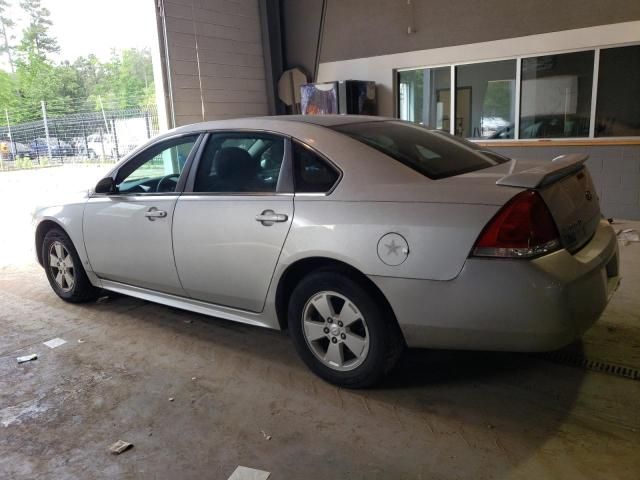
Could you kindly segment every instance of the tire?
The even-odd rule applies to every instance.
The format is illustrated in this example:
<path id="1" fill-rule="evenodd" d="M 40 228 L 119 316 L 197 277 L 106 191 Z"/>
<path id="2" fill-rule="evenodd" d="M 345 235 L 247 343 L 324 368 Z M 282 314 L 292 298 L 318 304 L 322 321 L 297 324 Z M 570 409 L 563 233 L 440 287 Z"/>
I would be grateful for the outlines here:
<path id="1" fill-rule="evenodd" d="M 404 348 L 404 341 L 392 313 L 383 301 L 370 292 L 368 288 L 341 272 L 329 270 L 319 270 L 303 278 L 293 291 L 288 305 L 288 326 L 295 347 L 302 360 L 316 375 L 333 384 L 348 388 L 366 388 L 375 385 L 395 365 Z"/>
<path id="2" fill-rule="evenodd" d="M 42 245 L 42 258 L 47 278 L 54 292 L 63 300 L 73 303 L 83 303 L 92 301 L 98 298 L 100 290 L 91 284 L 82 265 L 81 261 L 71 240 L 61 229 L 53 228 L 46 233 Z M 56 259 L 62 262 L 54 266 Z"/>

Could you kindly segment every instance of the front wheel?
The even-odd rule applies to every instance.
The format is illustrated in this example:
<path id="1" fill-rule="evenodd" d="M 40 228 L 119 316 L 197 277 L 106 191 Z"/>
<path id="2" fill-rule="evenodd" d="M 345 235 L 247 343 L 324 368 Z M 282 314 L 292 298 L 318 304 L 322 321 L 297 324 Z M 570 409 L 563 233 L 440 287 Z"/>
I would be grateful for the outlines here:
<path id="1" fill-rule="evenodd" d="M 79 257 L 70 239 L 62 230 L 54 228 L 45 235 L 42 247 L 42 259 L 49 283 L 56 294 L 64 300 L 73 303 L 88 302 L 97 298 L 100 290 L 91 284 L 82 265 Z"/>
<path id="2" fill-rule="evenodd" d="M 364 388 L 374 385 L 393 367 L 400 355 L 404 344 L 395 320 L 388 308 L 365 287 L 342 273 L 331 271 L 319 271 L 304 278 L 292 293 L 288 311 L 288 325 L 295 347 L 302 359 L 313 372 L 330 383 L 349 388 Z"/>

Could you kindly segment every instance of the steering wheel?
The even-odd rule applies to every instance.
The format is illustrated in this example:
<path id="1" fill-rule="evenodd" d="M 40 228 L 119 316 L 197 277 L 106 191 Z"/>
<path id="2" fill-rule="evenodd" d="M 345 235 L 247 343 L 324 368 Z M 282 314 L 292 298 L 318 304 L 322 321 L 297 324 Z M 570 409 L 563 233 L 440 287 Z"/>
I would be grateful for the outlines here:
<path id="1" fill-rule="evenodd" d="M 163 177 L 158 181 L 156 188 L 156 193 L 165 192 L 174 192 L 177 185 L 179 174 L 171 174 Z M 173 182 L 173 185 L 172 185 L 168 182 Z"/>

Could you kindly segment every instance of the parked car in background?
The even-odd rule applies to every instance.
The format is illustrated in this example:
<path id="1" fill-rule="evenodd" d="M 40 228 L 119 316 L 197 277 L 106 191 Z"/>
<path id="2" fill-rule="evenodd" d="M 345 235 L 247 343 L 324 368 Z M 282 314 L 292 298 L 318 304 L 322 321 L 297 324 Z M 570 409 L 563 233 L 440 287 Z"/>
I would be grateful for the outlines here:
<path id="1" fill-rule="evenodd" d="M 86 146 L 83 146 L 87 152 L 89 157 L 94 155 L 99 157 L 114 158 L 117 156 L 117 151 L 115 142 L 113 136 L 108 134 L 93 133 L 95 134 L 88 135 L 86 141 Z"/>
<path id="2" fill-rule="evenodd" d="M 95 155 L 100 157 L 113 158 L 118 158 L 127 154 L 131 151 L 136 148 L 137 144 L 116 138 L 113 134 L 105 134 L 95 133 L 87 136 L 86 146 L 85 150 L 89 151 L 89 156 Z"/>
<path id="3" fill-rule="evenodd" d="M 513 160 L 462 139 L 410 123 L 378 117 L 326 115 L 241 119 L 188 125 L 163 134 L 109 172 L 93 190 L 34 211 L 36 253 L 54 292 L 66 302 L 84 302 L 97 298 L 104 289 L 216 317 L 274 329 L 287 328 L 301 359 L 320 377 L 347 388 L 371 386 L 393 367 L 404 347 L 536 352 L 556 349 L 581 336 L 599 317 L 619 284 L 618 240 L 611 226 L 603 218 L 584 154 L 572 154 L 538 162 Z"/>
<path id="4" fill-rule="evenodd" d="M 524 117 L 520 120 L 520 139 L 583 137 L 587 136 L 589 131 L 589 118 L 587 117 L 576 115 L 565 117 L 557 115 L 540 115 Z M 514 131 L 515 125 L 511 124 L 507 124 L 498 129 L 493 133 L 485 138 L 490 139 L 510 139 L 514 138 Z"/>
<path id="5" fill-rule="evenodd" d="M 16 158 L 25 157 L 29 157 L 30 149 L 27 145 L 18 142 L 2 141 L 0 143 L 0 157 L 4 160 L 13 160 Z"/>
<path id="6" fill-rule="evenodd" d="M 86 142 L 84 137 L 76 137 L 71 139 L 70 143 L 74 151 L 74 155 L 82 157 L 86 157 L 90 159 L 98 158 L 98 154 L 92 149 L 88 147 L 88 142 Z"/>
<path id="7" fill-rule="evenodd" d="M 49 155 L 49 144 L 51 157 L 58 158 L 72 156 L 74 155 L 74 148 L 68 143 L 55 137 L 49 137 L 49 143 L 47 144 L 47 138 L 36 138 L 30 145 L 30 158 L 45 157 Z"/>

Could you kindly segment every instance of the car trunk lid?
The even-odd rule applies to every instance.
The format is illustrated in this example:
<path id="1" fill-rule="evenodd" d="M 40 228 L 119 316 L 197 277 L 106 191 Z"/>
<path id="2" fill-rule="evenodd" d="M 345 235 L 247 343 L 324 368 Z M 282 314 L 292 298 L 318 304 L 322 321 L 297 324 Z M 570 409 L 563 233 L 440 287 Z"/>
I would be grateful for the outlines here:
<path id="1" fill-rule="evenodd" d="M 497 181 L 495 185 L 533 189 L 537 190 L 545 201 L 557 225 L 562 244 L 568 251 L 575 251 L 581 248 L 592 237 L 596 230 L 601 217 L 599 203 L 593 182 L 588 170 L 584 164 L 588 157 L 584 154 L 569 154 L 554 158 L 551 162 L 539 163 L 532 167 L 521 170 L 517 169 L 518 162 L 513 160 L 508 173 Z"/>

